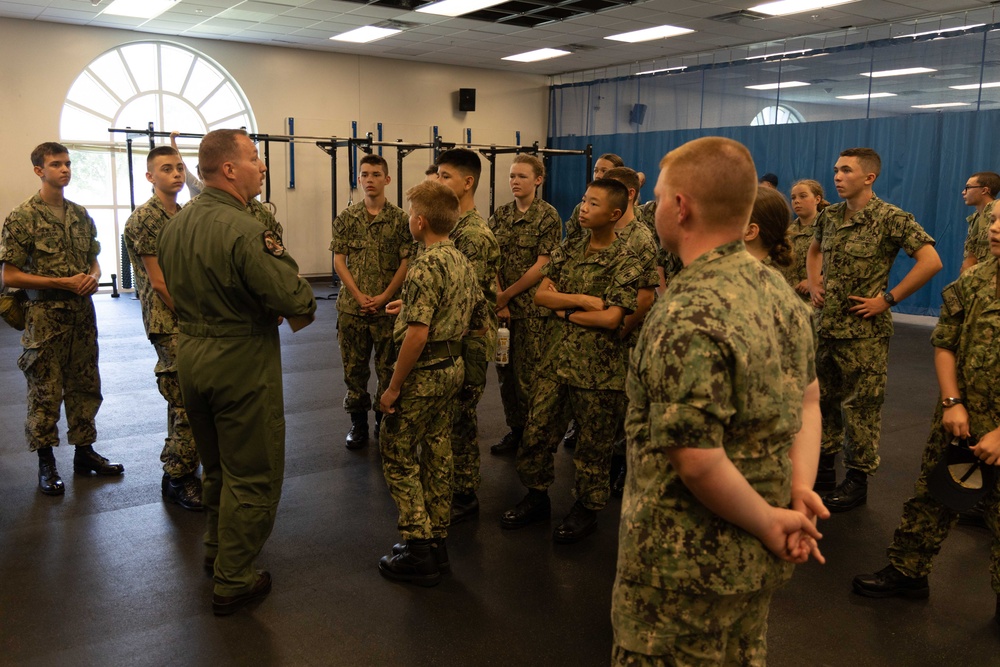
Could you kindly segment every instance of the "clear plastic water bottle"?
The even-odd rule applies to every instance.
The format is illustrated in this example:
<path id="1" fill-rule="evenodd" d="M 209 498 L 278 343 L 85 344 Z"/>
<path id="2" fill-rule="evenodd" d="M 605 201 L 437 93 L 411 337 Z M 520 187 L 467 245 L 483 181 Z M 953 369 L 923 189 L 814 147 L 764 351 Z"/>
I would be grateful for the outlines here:
<path id="1" fill-rule="evenodd" d="M 496 365 L 500 366 L 504 366 L 509 363 L 510 341 L 510 332 L 505 323 L 501 322 L 498 332 L 497 346 L 495 360 Z"/>

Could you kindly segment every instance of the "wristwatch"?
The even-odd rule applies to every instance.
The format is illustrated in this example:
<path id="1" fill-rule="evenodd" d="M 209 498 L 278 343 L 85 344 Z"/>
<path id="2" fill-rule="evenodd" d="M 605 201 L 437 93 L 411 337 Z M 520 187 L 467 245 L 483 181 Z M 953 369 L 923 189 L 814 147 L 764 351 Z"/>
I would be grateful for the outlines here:
<path id="1" fill-rule="evenodd" d="M 949 408 L 954 406 L 963 404 L 963 399 L 956 397 L 945 397 L 942 401 L 942 406 L 945 408 Z"/>
<path id="2" fill-rule="evenodd" d="M 885 301 L 891 306 L 896 305 L 896 300 L 892 293 L 887 291 L 882 294 Z"/>
<path id="3" fill-rule="evenodd" d="M 571 314 L 577 312 L 577 308 L 570 308 L 564 310 L 564 319 L 568 322 L 570 322 L 570 318 L 569 320 Z"/>

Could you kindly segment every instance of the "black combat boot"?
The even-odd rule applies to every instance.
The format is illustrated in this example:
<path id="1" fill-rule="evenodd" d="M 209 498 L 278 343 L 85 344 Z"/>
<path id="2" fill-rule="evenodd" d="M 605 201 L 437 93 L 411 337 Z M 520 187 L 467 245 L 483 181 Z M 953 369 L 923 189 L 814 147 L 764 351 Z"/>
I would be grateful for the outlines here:
<path id="1" fill-rule="evenodd" d="M 929 594 L 929 589 L 927 577 L 908 577 L 890 564 L 878 572 L 868 575 L 857 575 L 853 580 L 853 591 L 860 595 L 873 598 L 900 597 L 919 599 L 927 598 Z"/>
<path id="2" fill-rule="evenodd" d="M 833 491 L 836 487 L 836 454 L 821 454 L 819 461 L 817 474 L 813 490 L 821 495 Z"/>
<path id="3" fill-rule="evenodd" d="M 381 424 L 383 420 L 383 414 L 381 411 L 375 410 L 374 429 L 374 436 L 377 440 L 380 436 L 380 430 Z"/>
<path id="4" fill-rule="evenodd" d="M 480 505 L 476 494 L 474 492 L 465 494 L 454 493 L 450 513 L 450 524 L 453 525 L 472 518 L 478 517 Z"/>
<path id="5" fill-rule="evenodd" d="M 553 540 L 558 543 L 567 544 L 578 542 L 594 532 L 597 526 L 597 511 L 589 509 L 583 506 L 580 501 L 576 501 L 563 521 L 553 532 Z"/>
<path id="6" fill-rule="evenodd" d="M 357 412 L 351 413 L 352 426 L 346 437 L 346 447 L 349 449 L 358 449 L 367 445 L 369 440 L 368 428 L 367 411 L 363 412 Z"/>
<path id="7" fill-rule="evenodd" d="M 562 443 L 565 449 L 570 450 L 575 450 L 575 447 L 578 440 L 579 432 L 579 426 L 575 420 L 571 420 L 564 435 Z"/>
<path id="8" fill-rule="evenodd" d="M 165 472 L 161 482 L 161 492 L 165 501 L 177 504 L 186 510 L 195 511 L 203 511 L 202 496 L 202 487 L 200 479 L 193 474 L 184 475 L 178 478 L 172 478 Z"/>
<path id="9" fill-rule="evenodd" d="M 523 428 L 511 428 L 511 430 L 503 437 L 499 443 L 495 444 L 490 447 L 490 454 L 499 456 L 510 455 L 515 455 L 522 439 L 523 433 Z"/>
<path id="10" fill-rule="evenodd" d="M 446 540 L 443 538 L 435 538 L 431 546 L 431 551 L 439 570 L 442 575 L 451 574 L 450 565 L 446 545 Z M 397 555 L 404 554 L 407 548 L 407 543 L 396 543 L 392 549 L 392 554 Z"/>
<path id="11" fill-rule="evenodd" d="M 547 492 L 534 489 L 529 489 L 527 494 L 515 507 L 504 512 L 500 520 L 502 529 L 514 529 L 523 527 L 535 522 L 541 521 L 549 518 L 551 513 L 551 504 Z"/>
<path id="12" fill-rule="evenodd" d="M 384 577 L 392 580 L 411 583 L 426 587 L 434 586 L 441 582 L 441 572 L 431 550 L 435 540 L 429 539 L 411 539 L 406 542 L 405 548 L 402 553 L 384 556 L 380 559 L 378 567 L 380 574 Z"/>
<path id="13" fill-rule="evenodd" d="M 86 446 L 78 446 L 75 448 L 74 461 L 74 472 L 81 475 L 89 475 L 93 473 L 104 476 L 114 476 L 121 475 L 124 471 L 124 466 L 120 463 L 113 463 L 96 452 L 90 444 Z"/>
<path id="14" fill-rule="evenodd" d="M 865 504 L 867 500 L 867 476 L 864 472 L 853 469 L 848 469 L 844 481 L 831 492 L 824 497 L 824 503 L 830 512 L 834 513 L 845 512 Z"/>
<path id="15" fill-rule="evenodd" d="M 63 495 L 65 491 L 64 485 L 60 477 L 56 467 L 56 463 L 53 451 L 51 447 L 45 447 L 37 450 L 39 462 L 38 483 L 39 489 L 43 494 L 52 496 Z"/>

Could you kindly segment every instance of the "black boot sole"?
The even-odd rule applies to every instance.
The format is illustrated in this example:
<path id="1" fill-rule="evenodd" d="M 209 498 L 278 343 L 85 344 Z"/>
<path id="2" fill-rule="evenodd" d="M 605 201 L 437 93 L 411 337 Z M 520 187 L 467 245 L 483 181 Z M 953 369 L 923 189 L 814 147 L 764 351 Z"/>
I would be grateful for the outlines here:
<path id="1" fill-rule="evenodd" d="M 381 575 L 385 578 L 394 581 L 406 583 L 411 583 L 423 587 L 432 587 L 438 585 L 441 580 L 441 576 L 440 569 L 437 573 L 425 575 L 405 574 L 395 572 L 383 566 L 380 561 L 378 568 Z"/>
<path id="2" fill-rule="evenodd" d="M 856 594 L 866 597 L 880 599 L 894 597 L 899 597 L 909 599 L 927 599 L 929 596 L 929 588 L 917 589 L 898 589 L 887 591 L 875 591 L 861 587 L 855 583 L 852 583 L 852 588 Z"/>

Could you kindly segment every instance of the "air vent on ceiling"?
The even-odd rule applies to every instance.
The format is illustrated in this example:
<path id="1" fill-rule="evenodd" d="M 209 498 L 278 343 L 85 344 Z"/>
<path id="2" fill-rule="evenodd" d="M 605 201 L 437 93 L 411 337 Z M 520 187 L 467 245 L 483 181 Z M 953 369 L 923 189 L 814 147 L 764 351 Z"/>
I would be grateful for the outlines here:
<path id="1" fill-rule="evenodd" d="M 723 22 L 737 24 L 744 24 L 757 21 L 768 18 L 768 15 L 763 14 L 747 10 L 740 10 L 714 16 L 708 17 L 708 19 Z"/>

